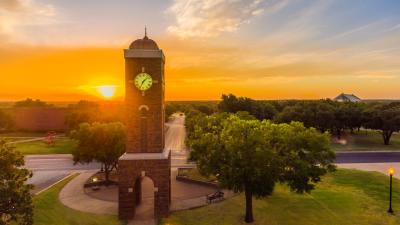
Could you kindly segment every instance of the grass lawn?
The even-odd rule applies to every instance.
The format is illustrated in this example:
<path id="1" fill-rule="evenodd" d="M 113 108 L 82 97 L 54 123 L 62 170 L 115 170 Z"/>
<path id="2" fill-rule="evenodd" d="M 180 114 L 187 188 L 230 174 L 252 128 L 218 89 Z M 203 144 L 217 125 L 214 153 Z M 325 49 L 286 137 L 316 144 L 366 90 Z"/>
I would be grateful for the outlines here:
<path id="1" fill-rule="evenodd" d="M 3 137 L 46 137 L 47 133 L 48 132 L 30 132 L 16 131 L 14 132 L 4 132 L 0 133 L 0 138 Z"/>
<path id="2" fill-rule="evenodd" d="M 313 191 L 309 194 L 301 195 L 290 192 L 286 186 L 280 185 L 277 186 L 273 195 L 264 199 L 255 199 L 253 202 L 255 220 L 254 225 L 372 225 L 389 225 L 400 224 L 400 182 L 397 178 L 394 182 L 394 207 L 395 213 L 399 212 L 393 216 L 386 213 L 388 206 L 388 192 L 389 180 L 387 176 L 376 172 L 365 172 L 361 171 L 340 169 L 336 172 L 325 176 L 322 183 L 318 184 L 317 189 Z M 225 201 L 201 208 L 173 213 L 169 218 L 163 220 L 162 224 L 167 225 L 240 225 L 244 224 L 243 219 L 245 206 L 244 201 L 244 195 L 242 194 Z"/>
<path id="3" fill-rule="evenodd" d="M 82 225 L 118 225 L 122 224 L 120 223 L 116 216 L 106 216 L 98 215 L 87 213 L 80 212 L 69 208 L 64 206 L 58 199 L 58 195 L 61 190 L 73 177 L 70 177 L 47 190 L 37 196 L 34 197 L 34 225 Z"/>
<path id="4" fill-rule="evenodd" d="M 331 146 L 334 150 L 339 151 L 366 151 L 393 150 L 400 150 L 400 134 L 398 133 L 393 134 L 390 141 L 390 145 L 384 145 L 381 133 L 377 131 L 361 131 L 354 134 L 347 134 L 343 136 L 342 144 L 332 142 Z"/>
<path id="5" fill-rule="evenodd" d="M 48 146 L 43 140 L 31 142 L 22 143 L 14 144 L 16 148 L 16 150 L 21 152 L 24 154 L 64 154 L 71 153 L 72 149 L 74 149 L 76 145 L 76 141 L 66 137 L 64 138 L 57 138 L 55 141 L 55 145 L 53 146 Z"/>

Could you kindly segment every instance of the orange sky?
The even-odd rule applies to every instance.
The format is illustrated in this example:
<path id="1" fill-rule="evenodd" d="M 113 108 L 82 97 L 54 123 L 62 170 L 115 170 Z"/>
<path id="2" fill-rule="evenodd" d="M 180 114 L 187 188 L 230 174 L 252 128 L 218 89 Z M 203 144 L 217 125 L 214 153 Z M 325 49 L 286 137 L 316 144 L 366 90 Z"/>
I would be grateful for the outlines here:
<path id="1" fill-rule="evenodd" d="M 353 93 L 362 98 L 398 99 L 400 82 L 400 13 L 395 0 L 389 5 L 370 3 L 361 8 L 358 2 L 340 1 L 316 1 L 314 5 L 302 0 L 295 3 L 288 1 L 260 1 L 256 0 L 236 1 L 227 0 L 217 1 L 195 1 L 186 4 L 184 0 L 152 1 L 147 4 L 138 4 L 133 1 L 119 4 L 103 1 L 95 6 L 86 1 L 74 2 L 39 0 L 6 0 L 0 4 L 0 101 L 9 101 L 27 98 L 37 98 L 49 101 L 74 101 L 82 99 L 97 100 L 102 99 L 97 86 L 106 85 L 116 85 L 115 101 L 123 99 L 124 91 L 124 66 L 123 51 L 134 39 L 143 37 L 143 24 L 151 24 L 149 36 L 156 41 L 166 56 L 166 100 L 198 100 L 219 99 L 224 92 L 259 99 L 308 99 L 331 98 L 342 92 Z M 150 9 L 153 17 L 145 17 Z"/>
<path id="2" fill-rule="evenodd" d="M 234 49 L 221 49 L 215 46 L 209 49 L 199 46 L 182 48 L 178 51 L 173 51 L 174 43 L 165 42 L 159 45 L 165 50 L 166 60 L 166 100 L 219 99 L 222 93 L 233 93 L 237 95 L 248 96 L 258 99 L 321 98 L 332 97 L 341 92 L 347 92 L 354 93 L 364 98 L 385 98 L 398 96 L 398 82 L 394 82 L 392 77 L 385 78 L 369 75 L 337 76 L 341 73 L 357 71 L 357 66 L 343 64 L 331 65 L 325 62 L 281 63 L 268 67 L 264 67 L 257 62 L 246 62 L 246 60 L 257 60 L 257 55 L 241 59 L 242 50 L 252 54 L 250 49 L 238 49 L 236 53 Z M 28 97 L 53 101 L 89 99 L 94 100 L 101 98 L 95 86 L 104 85 L 116 85 L 116 100 L 123 99 L 124 89 L 124 61 L 122 47 L 118 48 L 59 48 L 19 47 L 13 50 L 7 49 L 2 50 L 0 66 L 1 66 L 0 100 L 16 100 Z M 193 56 L 193 50 L 199 53 Z M 314 73 L 322 75 L 308 75 Z"/>

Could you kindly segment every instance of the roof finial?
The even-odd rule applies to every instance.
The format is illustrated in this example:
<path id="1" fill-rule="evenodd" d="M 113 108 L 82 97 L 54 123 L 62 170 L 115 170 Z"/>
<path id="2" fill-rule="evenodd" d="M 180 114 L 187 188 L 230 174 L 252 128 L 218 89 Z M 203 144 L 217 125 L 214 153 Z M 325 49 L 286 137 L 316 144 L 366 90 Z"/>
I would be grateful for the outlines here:
<path id="1" fill-rule="evenodd" d="M 147 27 L 145 25 L 145 37 L 143 38 L 148 38 L 147 35 Z"/>

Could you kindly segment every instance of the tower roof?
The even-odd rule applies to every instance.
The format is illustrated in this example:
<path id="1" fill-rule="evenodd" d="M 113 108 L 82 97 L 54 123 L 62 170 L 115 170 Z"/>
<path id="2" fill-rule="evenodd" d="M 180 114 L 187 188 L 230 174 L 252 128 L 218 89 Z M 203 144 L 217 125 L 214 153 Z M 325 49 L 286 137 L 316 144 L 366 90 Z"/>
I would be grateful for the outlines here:
<path id="1" fill-rule="evenodd" d="M 149 38 L 148 38 L 147 34 L 147 30 L 145 27 L 145 35 L 142 39 L 138 39 L 134 41 L 130 44 L 129 49 L 140 49 L 155 50 L 159 50 L 159 48 L 156 42 Z"/>

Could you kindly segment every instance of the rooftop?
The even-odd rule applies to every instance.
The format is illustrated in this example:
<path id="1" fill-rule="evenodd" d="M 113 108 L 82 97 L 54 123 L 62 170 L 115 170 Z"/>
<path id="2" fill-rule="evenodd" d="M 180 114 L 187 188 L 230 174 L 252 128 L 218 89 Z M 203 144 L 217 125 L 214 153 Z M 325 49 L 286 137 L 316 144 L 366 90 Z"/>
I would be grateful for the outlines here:
<path id="1" fill-rule="evenodd" d="M 130 44 L 129 49 L 140 49 L 155 50 L 159 50 L 159 48 L 156 42 L 149 38 L 148 38 L 147 34 L 147 30 L 145 28 L 145 35 L 142 39 L 138 39 L 134 41 Z"/>

